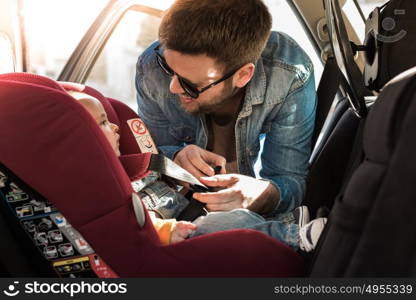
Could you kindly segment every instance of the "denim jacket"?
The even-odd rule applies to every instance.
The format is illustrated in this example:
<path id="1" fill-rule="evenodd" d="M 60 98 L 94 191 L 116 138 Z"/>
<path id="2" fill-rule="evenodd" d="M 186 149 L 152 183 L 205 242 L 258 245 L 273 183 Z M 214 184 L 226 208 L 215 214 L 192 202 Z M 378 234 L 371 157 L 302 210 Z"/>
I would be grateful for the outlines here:
<path id="1" fill-rule="evenodd" d="M 316 98 L 313 65 L 306 54 L 295 41 L 285 34 L 278 32 L 272 32 L 260 59 L 256 63 L 254 76 L 246 87 L 244 100 L 235 125 L 236 151 L 239 173 L 268 180 L 276 186 L 280 193 L 280 201 L 273 212 L 274 214 L 290 211 L 300 205 L 305 193 L 305 184 L 311 147 L 311 137 L 313 132 L 316 106 Z M 148 127 L 161 152 L 172 159 L 174 154 L 187 145 L 194 144 L 206 149 L 207 144 L 207 129 L 204 115 L 198 117 L 182 111 L 178 97 L 169 91 L 170 77 L 165 74 L 157 64 L 153 50 L 159 43 L 155 42 L 139 57 L 136 67 L 136 84 L 139 115 Z"/>

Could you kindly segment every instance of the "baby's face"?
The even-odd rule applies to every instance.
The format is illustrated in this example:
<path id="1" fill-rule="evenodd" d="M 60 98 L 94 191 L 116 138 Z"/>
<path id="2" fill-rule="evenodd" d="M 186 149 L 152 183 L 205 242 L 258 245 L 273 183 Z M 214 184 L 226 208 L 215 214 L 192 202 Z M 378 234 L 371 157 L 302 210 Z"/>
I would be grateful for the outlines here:
<path id="1" fill-rule="evenodd" d="M 117 156 L 120 156 L 119 143 L 119 139 L 120 137 L 118 133 L 117 133 L 119 129 L 118 126 L 108 121 L 107 115 L 100 101 L 93 97 L 86 94 L 80 93 L 76 93 L 79 95 L 75 95 L 71 93 L 71 95 L 79 101 L 93 117 L 96 121 L 99 126 L 107 139 L 111 145 Z"/>

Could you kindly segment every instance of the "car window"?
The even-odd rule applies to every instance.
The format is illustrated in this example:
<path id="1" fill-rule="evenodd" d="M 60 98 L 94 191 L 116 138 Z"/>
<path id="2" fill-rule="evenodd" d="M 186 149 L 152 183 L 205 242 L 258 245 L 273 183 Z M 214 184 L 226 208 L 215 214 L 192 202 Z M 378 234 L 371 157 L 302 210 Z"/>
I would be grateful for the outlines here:
<path id="1" fill-rule="evenodd" d="M 379 7 L 389 1 L 387 0 L 358 0 L 358 2 L 366 18 L 367 18 L 370 13 L 377 7 Z"/>
<path id="2" fill-rule="evenodd" d="M 128 105 L 135 111 L 137 111 L 137 106 L 135 94 L 135 86 L 134 82 L 135 72 L 135 65 L 139 54 L 143 52 L 147 46 L 157 39 L 158 28 L 161 18 L 141 11 L 131 9 L 127 11 L 107 42 L 105 46 L 94 65 L 87 79 L 86 84 L 99 90 L 105 95 L 122 101 Z"/>
<path id="3" fill-rule="evenodd" d="M 26 0 L 22 0 L 22 5 L 24 17 L 24 24 L 26 39 L 28 70 L 30 72 L 55 78 L 57 78 L 65 64 L 82 37 L 109 0 L 96 0 L 92 1 L 78 0 L 44 0 L 40 1 Z"/>
<path id="4" fill-rule="evenodd" d="M 287 34 L 293 38 L 305 51 L 311 59 L 314 66 L 315 72 L 315 78 L 316 86 L 319 82 L 319 80 L 323 71 L 323 66 L 321 60 L 316 51 L 314 47 L 310 41 L 302 25 L 288 4 L 286 0 L 263 0 L 269 8 L 269 10 L 272 15 L 273 19 L 272 30 L 281 31 Z"/>
<path id="5" fill-rule="evenodd" d="M 3 73 L 14 72 L 15 70 L 15 63 L 12 44 L 11 44 L 10 40 L 6 34 L 1 32 L 0 33 L 0 74 Z"/>

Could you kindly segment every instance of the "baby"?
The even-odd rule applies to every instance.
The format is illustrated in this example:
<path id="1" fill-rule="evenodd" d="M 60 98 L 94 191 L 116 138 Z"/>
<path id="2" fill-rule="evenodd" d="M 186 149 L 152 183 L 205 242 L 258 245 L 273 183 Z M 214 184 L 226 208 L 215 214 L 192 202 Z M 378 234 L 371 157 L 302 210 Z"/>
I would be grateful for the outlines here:
<path id="1" fill-rule="evenodd" d="M 74 91 L 66 91 L 86 109 L 95 120 L 103 133 L 112 147 L 117 156 L 120 156 L 118 126 L 108 121 L 107 115 L 100 101 L 93 97 L 85 93 Z M 157 218 L 153 212 L 149 211 L 152 221 L 161 241 L 165 245 L 175 243 L 185 240 L 196 228 L 196 225 L 185 221 L 177 221 L 174 219 L 163 219 Z"/>

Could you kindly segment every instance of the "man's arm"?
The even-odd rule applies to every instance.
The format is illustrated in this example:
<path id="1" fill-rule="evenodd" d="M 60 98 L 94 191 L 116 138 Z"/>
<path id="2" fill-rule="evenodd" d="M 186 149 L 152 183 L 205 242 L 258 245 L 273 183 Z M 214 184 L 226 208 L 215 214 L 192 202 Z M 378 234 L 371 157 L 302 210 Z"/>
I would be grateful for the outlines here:
<path id="1" fill-rule="evenodd" d="M 316 99 L 313 71 L 304 84 L 294 83 L 297 87 L 287 97 L 278 112 L 270 130 L 266 135 L 263 151 L 261 155 L 262 167 L 260 171 L 261 179 L 235 174 L 218 175 L 207 178 L 201 178 L 201 182 L 211 187 L 217 187 L 224 188 L 217 192 L 207 193 L 195 193 L 194 198 L 207 204 L 207 208 L 212 211 L 223 210 L 229 210 L 237 208 L 246 208 L 264 215 L 272 213 L 280 213 L 290 211 L 301 204 L 305 191 L 305 184 L 311 147 L 311 139 L 314 127 Z"/>
<path id="2" fill-rule="evenodd" d="M 314 128 L 316 105 L 316 97 L 314 75 L 312 71 L 305 83 L 300 86 L 289 93 L 281 107 L 272 125 L 270 130 L 266 135 L 263 151 L 261 155 L 262 166 L 260 170 L 260 176 L 265 179 L 269 180 L 275 186 L 281 198 L 273 210 L 278 213 L 290 211 L 301 204 L 304 197 L 306 184 L 305 182 L 308 170 L 308 165 L 311 149 L 311 140 Z M 299 81 L 293 84 L 299 85 Z"/>
<path id="3" fill-rule="evenodd" d="M 275 208 L 279 200 L 278 190 L 268 181 L 254 178 L 249 176 L 238 174 L 226 174 L 209 177 L 204 177 L 200 178 L 201 182 L 207 185 L 207 186 L 219 189 L 217 192 L 197 193 L 192 194 L 194 198 L 206 204 L 207 209 L 211 211 L 227 211 L 238 208 L 246 208 L 261 214 L 267 214 Z"/>

